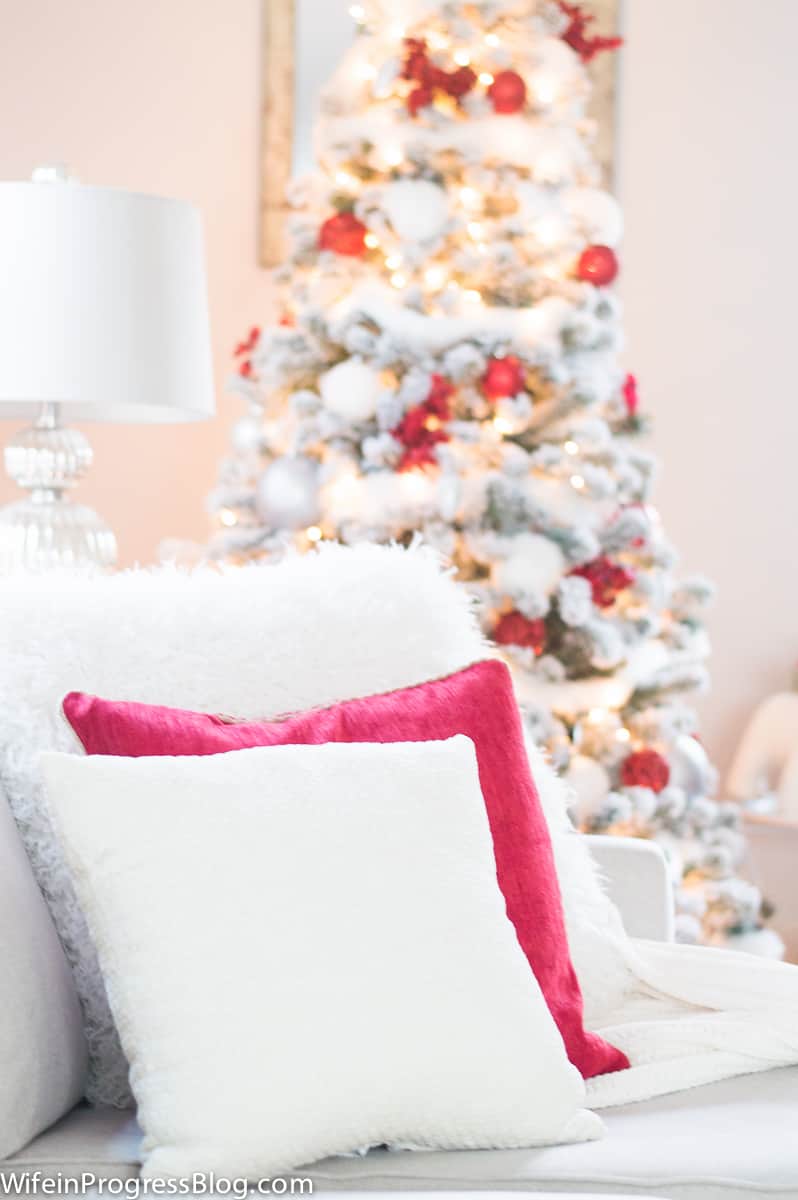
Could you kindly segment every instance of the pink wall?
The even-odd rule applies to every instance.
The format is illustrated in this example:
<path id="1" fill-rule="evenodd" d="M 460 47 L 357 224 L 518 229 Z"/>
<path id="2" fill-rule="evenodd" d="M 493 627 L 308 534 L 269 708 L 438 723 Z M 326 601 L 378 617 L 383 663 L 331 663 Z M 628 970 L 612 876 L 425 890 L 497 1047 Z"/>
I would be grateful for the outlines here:
<path id="1" fill-rule="evenodd" d="M 622 190 L 628 217 L 623 283 L 628 309 L 629 356 L 657 422 L 652 446 L 665 462 L 658 502 L 687 567 L 715 577 L 721 593 L 713 620 L 715 690 L 703 705 L 707 741 L 725 761 L 752 702 L 783 682 L 798 648 L 794 619 L 796 576 L 791 485 L 798 431 L 793 365 L 798 185 L 791 126 L 798 99 L 792 59 L 798 33 L 797 0 L 771 0 L 755 15 L 749 0 L 626 0 L 628 51 L 624 56 L 621 119 Z M 255 267 L 259 0 L 0 0 L 0 178 L 24 177 L 38 161 L 64 157 L 85 180 L 186 197 L 200 205 L 205 221 L 220 412 L 215 422 L 174 428 L 92 427 L 98 461 L 80 494 L 108 518 L 118 532 L 123 562 L 152 560 L 157 542 L 166 535 L 202 539 L 207 528 L 202 505 L 238 403 L 222 396 L 232 342 L 266 307 L 265 276 Z M 334 0 L 312 0 L 328 20 Z M 0 481 L 0 502 L 13 495 L 10 486 Z"/>

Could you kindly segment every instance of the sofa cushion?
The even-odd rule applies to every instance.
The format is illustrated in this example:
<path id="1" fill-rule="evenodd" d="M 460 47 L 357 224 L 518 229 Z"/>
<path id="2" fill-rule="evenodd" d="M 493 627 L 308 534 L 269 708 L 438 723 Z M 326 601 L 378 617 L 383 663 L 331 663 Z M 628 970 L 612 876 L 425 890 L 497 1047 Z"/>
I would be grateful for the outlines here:
<path id="1" fill-rule="evenodd" d="M 38 888 L 4 795 L 0 792 L 0 1157 L 17 1150 L 68 1111 L 82 1094 L 85 1079 L 86 1053 L 79 1004 L 74 982 L 43 899 Z"/>
<path id="2" fill-rule="evenodd" d="M 364 1158 L 328 1160 L 300 1173 L 311 1177 L 318 1190 L 369 1191 L 486 1191 L 496 1190 L 613 1195 L 626 1193 L 677 1200 L 758 1200 L 767 1195 L 792 1200 L 798 1195 L 798 1138 L 794 1135 L 798 1096 L 798 1068 L 793 1067 L 754 1076 L 736 1078 L 681 1094 L 604 1111 L 607 1133 L 603 1141 L 535 1150 L 440 1153 L 401 1153 L 373 1152 Z M 141 1134 L 130 1114 L 80 1107 L 24 1150 L 0 1166 L 0 1175 L 16 1170 L 41 1170 L 47 1177 L 87 1169 L 102 1177 L 127 1178 L 137 1175 Z"/>

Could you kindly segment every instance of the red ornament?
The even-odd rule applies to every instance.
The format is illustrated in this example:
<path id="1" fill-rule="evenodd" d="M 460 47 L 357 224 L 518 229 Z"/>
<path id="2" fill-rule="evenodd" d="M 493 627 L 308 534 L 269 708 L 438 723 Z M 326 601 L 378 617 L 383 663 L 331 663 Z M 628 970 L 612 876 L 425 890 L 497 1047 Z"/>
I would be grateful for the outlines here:
<path id="1" fill-rule="evenodd" d="M 526 85 L 523 79 L 516 71 L 506 70 L 497 74 L 487 92 L 496 113 L 505 114 L 513 114 L 519 112 L 525 105 L 527 93 Z"/>
<path id="2" fill-rule="evenodd" d="M 560 36 L 580 57 L 583 62 L 589 62 L 601 51 L 618 49 L 623 43 L 623 38 L 614 36 L 609 37 L 597 35 L 588 36 L 586 32 L 588 27 L 595 19 L 594 15 L 584 13 L 580 5 L 570 3 L 565 0 L 559 0 L 559 5 L 564 14 L 569 18 L 569 24 Z"/>
<path id="3" fill-rule="evenodd" d="M 444 376 L 433 374 L 427 400 L 407 410 L 401 421 L 391 432 L 393 437 L 405 447 L 396 469 L 401 472 L 436 464 L 435 446 L 450 441 L 450 436 L 443 426 L 443 422 L 451 418 L 451 398 L 455 391 L 454 387 Z"/>
<path id="4" fill-rule="evenodd" d="M 591 585 L 593 603 L 602 608 L 608 608 L 614 603 L 619 593 L 632 585 L 635 580 L 634 574 L 605 556 L 601 556 L 572 570 L 569 574 L 586 579 Z"/>
<path id="5" fill-rule="evenodd" d="M 533 650 L 536 655 L 541 655 L 545 647 L 546 630 L 544 620 L 538 618 L 531 620 L 525 617 L 518 610 L 513 610 L 500 618 L 492 633 L 493 640 L 500 645 L 513 645 Z"/>
<path id="6" fill-rule="evenodd" d="M 668 763 L 662 755 L 653 749 L 648 748 L 634 752 L 627 757 L 621 765 L 620 776 L 622 785 L 626 787 L 646 787 L 657 793 L 661 792 L 668 784 L 670 779 L 670 768 Z"/>
<path id="7" fill-rule="evenodd" d="M 619 272 L 619 265 L 617 257 L 612 249 L 608 246 L 596 244 L 588 247 L 584 250 L 578 262 L 576 272 L 579 279 L 597 286 L 606 286 L 613 282 Z"/>
<path id="8" fill-rule="evenodd" d="M 520 360 L 514 356 L 508 356 L 503 358 L 494 358 L 490 360 L 481 382 L 484 393 L 492 400 L 514 396 L 524 390 L 525 372 Z"/>
<path id="9" fill-rule="evenodd" d="M 636 377 L 630 373 L 626 375 L 622 389 L 622 393 L 627 412 L 630 417 L 634 417 L 638 411 L 639 405 L 639 398 L 637 388 L 637 382 Z"/>
<path id="10" fill-rule="evenodd" d="M 319 249 L 332 251 L 340 255 L 358 257 L 364 253 L 367 228 L 351 211 L 337 213 L 329 218 L 322 224 L 319 235 Z"/>

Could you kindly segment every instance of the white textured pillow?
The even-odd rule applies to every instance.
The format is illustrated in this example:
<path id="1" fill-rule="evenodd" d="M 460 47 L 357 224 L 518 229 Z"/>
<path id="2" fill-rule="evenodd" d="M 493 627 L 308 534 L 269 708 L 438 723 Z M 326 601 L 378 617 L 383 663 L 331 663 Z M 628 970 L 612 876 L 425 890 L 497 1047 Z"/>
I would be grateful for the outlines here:
<path id="1" fill-rule="evenodd" d="M 366 1145 L 392 1143 L 434 1148 L 499 1148 L 588 1139 L 600 1132 L 599 1118 L 583 1109 L 584 1091 L 504 911 L 472 742 L 459 736 L 447 742 L 277 747 L 195 758 L 81 758 L 50 754 L 43 759 L 47 790 L 96 944 L 131 1074 L 145 1136 L 145 1175 L 183 1177 L 198 1171 L 257 1178 Z"/>

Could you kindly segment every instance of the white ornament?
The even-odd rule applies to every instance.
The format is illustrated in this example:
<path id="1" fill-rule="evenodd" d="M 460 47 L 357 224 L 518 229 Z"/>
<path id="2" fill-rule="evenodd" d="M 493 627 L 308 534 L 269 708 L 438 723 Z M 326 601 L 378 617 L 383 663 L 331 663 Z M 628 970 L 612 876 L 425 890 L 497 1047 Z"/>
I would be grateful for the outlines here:
<path id="1" fill-rule="evenodd" d="M 613 247 L 617 246 L 623 236 L 623 218 L 621 208 L 615 199 L 607 192 L 597 188 L 575 187 L 566 190 L 563 196 L 564 207 L 573 222 L 588 241 Z"/>
<path id="2" fill-rule="evenodd" d="M 271 528 L 277 530 L 292 530 L 316 524 L 319 518 L 318 469 L 314 461 L 304 458 L 283 457 L 275 460 L 265 469 L 256 486 L 256 507 L 260 519 Z"/>
<path id="3" fill-rule="evenodd" d="M 585 824 L 601 810 L 609 794 L 611 787 L 609 775 L 602 765 L 594 759 L 583 755 L 572 755 L 564 780 L 575 792 L 575 802 L 573 811 L 574 823 L 580 826 Z"/>
<path id="4" fill-rule="evenodd" d="M 401 240 L 409 242 L 429 242 L 441 236 L 449 219 L 449 200 L 446 192 L 438 185 L 423 179 L 400 180 L 390 184 L 384 190 L 381 207 L 387 216 L 394 231 Z"/>
<path id="5" fill-rule="evenodd" d="M 347 422 L 357 423 L 366 421 L 374 417 L 382 386 L 379 374 L 359 359 L 353 358 L 336 365 L 319 378 L 319 388 L 325 408 Z"/>
<path id="6" fill-rule="evenodd" d="M 537 595 L 549 595 L 557 586 L 565 569 L 565 558 L 559 546 L 548 537 L 531 533 L 522 533 L 506 541 L 506 556 L 496 563 L 493 570 L 493 582 L 498 589 L 510 596 Z"/>

